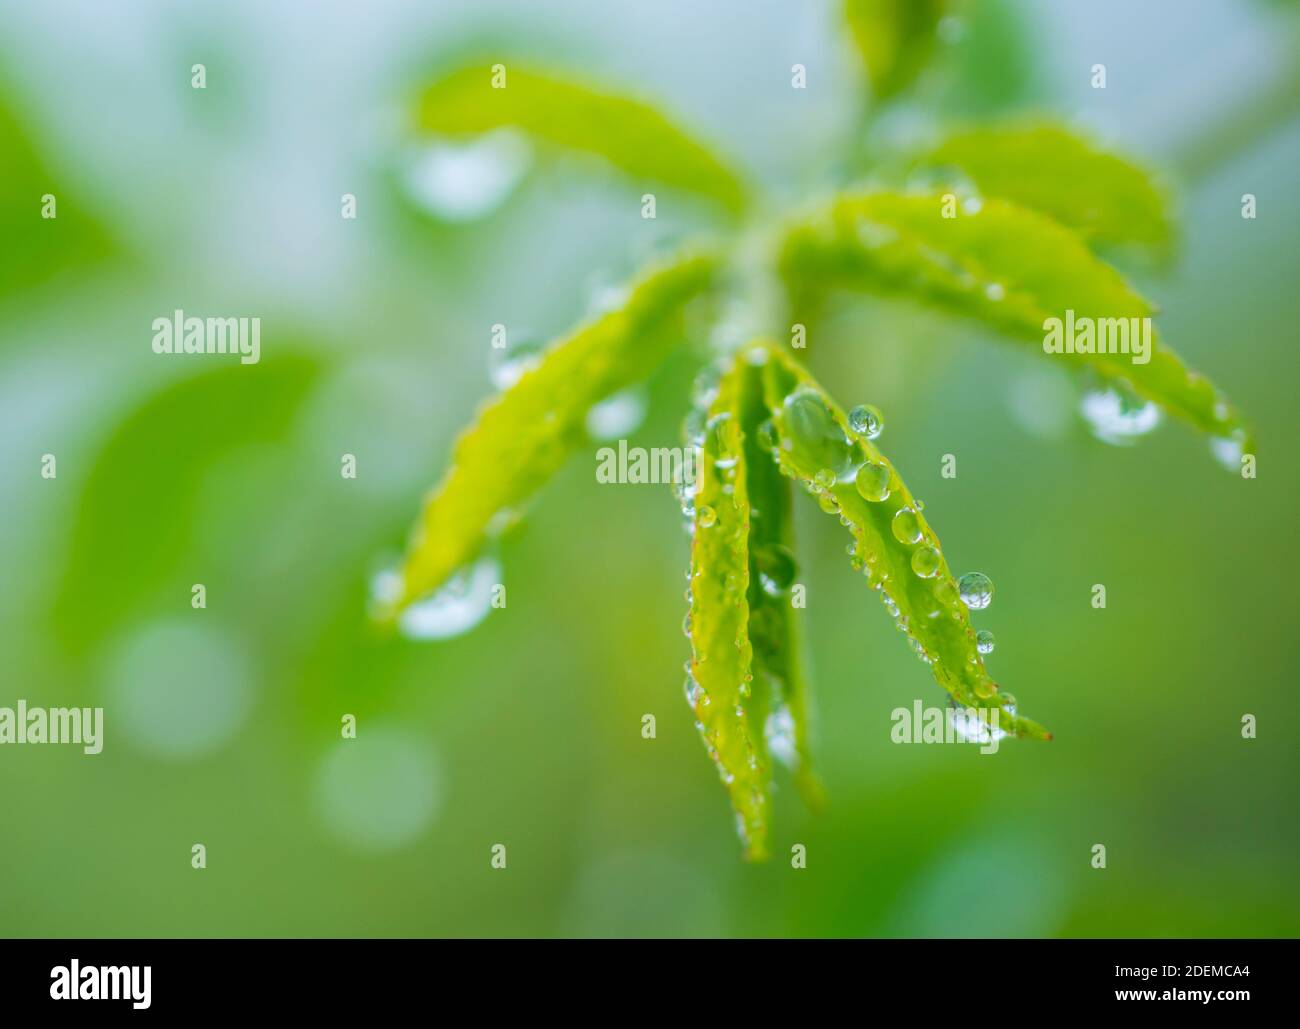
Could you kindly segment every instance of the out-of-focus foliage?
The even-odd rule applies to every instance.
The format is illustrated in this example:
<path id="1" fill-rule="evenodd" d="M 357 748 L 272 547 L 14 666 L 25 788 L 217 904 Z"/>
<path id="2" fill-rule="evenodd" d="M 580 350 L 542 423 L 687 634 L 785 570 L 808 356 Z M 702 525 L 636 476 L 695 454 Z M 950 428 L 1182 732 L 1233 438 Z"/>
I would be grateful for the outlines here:
<path id="1" fill-rule="evenodd" d="M 948 5 L 947 0 L 845 0 L 844 11 L 851 36 L 865 63 L 873 94 L 879 100 L 888 100 L 909 86 L 925 66 L 935 45 L 935 38 L 940 19 Z"/>
<path id="2" fill-rule="evenodd" d="M 745 207 L 747 190 L 740 177 L 715 154 L 653 106 L 549 73 L 510 63 L 495 71 L 488 65 L 463 66 L 423 88 L 414 113 L 419 130 L 460 139 L 503 127 L 517 128 L 556 147 L 597 156 L 641 182 L 667 186 L 709 198 L 735 214 Z M 499 86 L 493 87 L 493 75 L 500 75 Z"/>
<path id="3" fill-rule="evenodd" d="M 108 237 L 95 215 L 86 208 L 83 193 L 64 190 L 64 177 L 50 169 L 15 112 L 9 108 L 0 89 L 0 241 L 0 301 L 46 282 L 55 276 L 90 265 L 112 252 Z M 53 217 L 44 216 L 52 209 Z"/>
<path id="4" fill-rule="evenodd" d="M 1095 244 L 1137 244 L 1158 248 L 1168 246 L 1173 228 L 1168 194 L 1157 186 L 1150 175 L 1129 160 L 1101 150 L 1060 125 L 1036 124 L 978 127 L 952 134 L 924 159 L 926 163 L 955 170 L 967 176 L 982 195 L 1004 199 L 1043 212 Z"/>

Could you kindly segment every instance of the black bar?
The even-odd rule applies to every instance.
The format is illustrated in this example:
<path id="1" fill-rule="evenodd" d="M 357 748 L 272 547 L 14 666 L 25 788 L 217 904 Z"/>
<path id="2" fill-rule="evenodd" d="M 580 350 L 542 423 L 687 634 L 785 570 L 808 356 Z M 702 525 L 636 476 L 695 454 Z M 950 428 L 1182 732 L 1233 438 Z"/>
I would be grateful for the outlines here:
<path id="1" fill-rule="evenodd" d="M 1083 1008 L 1154 1005 L 1221 1010 L 1227 1005 L 1280 1004 L 1290 997 L 1290 975 L 1298 954 L 1295 940 L 729 940 L 660 941 L 322 940 L 7 940 L 0 947 L 0 991 L 6 1013 L 100 1015 L 113 1011 L 137 1018 L 277 1012 L 324 1015 L 402 1013 L 418 1002 L 431 1014 L 450 1014 L 449 999 L 463 997 L 479 1005 L 536 1004 L 537 1014 L 563 1003 L 577 1010 L 598 1007 L 597 994 L 622 993 L 638 1008 L 686 991 L 712 997 L 718 1014 L 725 1018 L 733 996 L 738 1016 L 772 987 L 810 1014 L 841 995 L 865 1010 L 909 998 L 929 1011 L 1065 1011 Z M 72 987 L 73 960 L 78 974 L 75 998 L 62 996 Z M 84 993 L 103 991 L 118 997 L 88 999 Z M 780 984 L 769 983 L 765 962 L 778 975 Z"/>

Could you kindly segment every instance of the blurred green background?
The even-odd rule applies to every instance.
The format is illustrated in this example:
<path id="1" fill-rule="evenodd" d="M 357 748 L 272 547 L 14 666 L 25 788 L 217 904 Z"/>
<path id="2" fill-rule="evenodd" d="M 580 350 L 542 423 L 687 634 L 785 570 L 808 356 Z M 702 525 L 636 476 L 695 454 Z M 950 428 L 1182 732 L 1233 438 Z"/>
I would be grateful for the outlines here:
<path id="1" fill-rule="evenodd" d="M 990 670 L 1057 739 L 980 756 L 975 748 L 892 745 L 890 710 L 940 695 L 847 562 L 841 528 L 803 504 L 801 551 L 820 763 L 831 807 L 814 818 L 780 779 L 770 865 L 743 864 L 727 804 L 681 694 L 686 536 L 663 486 L 596 486 L 591 453 L 576 457 L 499 552 L 509 603 L 467 634 L 440 642 L 379 638 L 366 623 L 368 582 L 397 554 L 457 430 L 487 394 L 492 323 L 553 335 L 582 317 L 593 290 L 632 271 L 664 236 L 708 226 L 707 214 L 660 200 L 657 223 L 641 220 L 637 185 L 581 166 L 541 164 L 473 221 L 440 218 L 399 118 L 407 88 L 464 48 L 545 58 L 661 102 L 788 203 L 820 189 L 853 120 L 860 84 L 834 3 L 667 0 L 643 3 L 98 3 L 1 4 L 0 67 L 0 498 L 0 704 L 104 706 L 106 748 L 0 746 L 0 933 L 12 935 L 1295 935 L 1300 927 L 1295 585 L 1299 483 L 1291 451 L 1300 295 L 1295 288 L 1300 119 L 1293 89 L 1296 17 L 1285 3 L 981 0 L 948 30 L 938 72 L 880 131 L 901 139 L 947 118 L 1051 110 L 1168 173 L 1181 201 L 1184 235 L 1171 267 L 1122 266 L 1161 306 L 1165 337 L 1256 419 L 1261 454 L 1255 482 L 1224 473 L 1192 430 L 1170 423 L 1129 449 L 1093 441 L 1076 416 L 1080 386 L 1039 356 L 907 306 L 864 301 L 807 361 L 844 404 L 872 401 L 888 418 L 882 443 L 922 500 L 956 570 L 987 572 L 998 593 L 975 623 L 998 636 Z M 149 324 L 172 310 L 262 317 L 262 363 L 154 356 Z M 657 374 L 634 446 L 675 446 L 698 347 Z M 60 249 L 34 214 L 44 191 L 59 195 Z M 339 740 L 342 714 L 358 716 L 358 740 Z M 357 480 L 339 477 L 340 454 L 358 455 Z M 358 219 L 339 218 L 340 194 L 357 195 Z M 805 843 L 809 867 L 796 872 L 783 855 Z M 794 62 L 810 69 L 806 92 L 789 88 Z M 1108 89 L 1090 89 L 1089 68 L 1107 63 Z M 207 585 L 207 610 L 190 609 L 190 584 Z M 943 453 L 958 455 L 958 478 L 939 478 Z M 1256 221 L 1239 217 L 1245 192 L 1260 198 Z M 1240 738 L 1242 714 L 1258 717 L 1258 740 Z M 489 868 L 494 843 L 508 846 L 508 869 Z M 191 64 L 207 65 L 207 89 L 190 88 Z M 58 479 L 40 478 L 42 454 L 57 455 Z M 658 739 L 641 739 L 642 714 L 657 715 Z M 1093 844 L 1107 845 L 1108 868 L 1089 867 Z M 190 868 L 192 844 L 207 846 L 208 868 Z M 1106 611 L 1089 605 L 1096 582 L 1108 586 Z"/>

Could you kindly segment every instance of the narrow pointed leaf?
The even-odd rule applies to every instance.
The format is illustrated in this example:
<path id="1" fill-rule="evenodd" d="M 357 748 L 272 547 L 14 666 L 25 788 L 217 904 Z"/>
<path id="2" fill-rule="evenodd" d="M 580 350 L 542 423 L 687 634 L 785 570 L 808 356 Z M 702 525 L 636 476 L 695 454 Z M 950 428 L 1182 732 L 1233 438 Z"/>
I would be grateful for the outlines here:
<path id="1" fill-rule="evenodd" d="M 651 271 L 632 287 L 624 307 L 597 317 L 551 347 L 510 389 L 488 401 L 455 443 L 450 468 L 427 501 L 400 573 L 400 586 L 382 617 L 392 617 L 405 605 L 438 587 L 479 552 L 494 527 L 550 478 L 576 446 L 585 442 L 585 416 L 595 403 L 649 375 L 682 338 L 685 306 L 712 285 L 715 258 L 693 253 Z"/>
<path id="2" fill-rule="evenodd" d="M 947 6 L 947 0 L 845 0 L 844 13 L 853 41 L 865 64 L 874 97 L 881 101 L 889 99 L 909 86 L 924 67 L 934 48 L 939 22 Z"/>
<path id="3" fill-rule="evenodd" d="M 966 709 L 998 709 L 998 727 L 1013 735 L 1042 739 L 1051 737 L 1039 724 L 1017 715 L 1014 699 L 999 690 L 989 674 L 977 646 L 968 611 L 936 535 L 897 472 L 872 441 L 852 430 L 843 412 L 802 367 L 776 345 L 766 345 L 765 397 L 779 439 L 774 454 L 782 469 L 815 494 L 822 508 L 845 522 L 854 540 L 854 566 L 863 572 L 940 686 Z"/>
<path id="4" fill-rule="evenodd" d="M 750 516 L 749 551 L 749 635 L 753 650 L 754 698 L 763 698 L 765 734 L 774 757 L 791 765 L 798 789 L 809 807 L 817 811 L 824 803 L 824 791 L 812 768 L 808 687 L 801 651 L 800 627 L 789 594 L 797 569 L 794 553 L 793 498 L 791 479 L 782 474 L 764 443 L 772 428 L 765 399 L 763 367 L 745 362 L 735 369 L 740 378 L 737 410 L 740 421 Z"/>
<path id="5" fill-rule="evenodd" d="M 505 67 L 505 86 L 493 88 L 493 70 L 487 65 L 464 66 L 427 86 L 417 99 L 416 126 L 426 132 L 452 137 L 474 136 L 497 128 L 512 127 L 559 147 L 598 156 L 634 178 L 711 198 L 733 213 L 744 209 L 747 191 L 740 177 L 709 149 L 651 105 L 538 70 L 510 64 Z"/>
<path id="6" fill-rule="evenodd" d="M 691 550 L 689 631 L 692 653 L 687 693 L 708 750 L 729 793 L 747 859 L 760 860 L 767 857 L 767 829 L 771 771 L 762 722 L 770 700 L 764 688 L 755 695 L 752 667 L 753 649 L 748 637 L 749 546 L 750 510 L 747 495 L 747 471 L 739 413 L 740 379 L 735 368 L 721 379 L 714 402 L 709 407 L 695 496 L 695 516 Z"/>
<path id="7" fill-rule="evenodd" d="M 812 305 L 826 289 L 839 288 L 901 295 L 988 324 L 1044 353 L 1048 319 L 1128 320 L 1149 318 L 1155 311 L 1116 270 L 1093 254 L 1076 234 L 1046 216 L 1003 200 L 989 199 L 978 205 L 957 206 L 957 217 L 943 218 L 943 196 L 883 193 L 840 197 L 818 216 L 794 227 L 785 238 L 779 263 L 796 307 Z M 1193 371 L 1152 331 L 1147 363 L 1136 363 L 1132 353 L 1080 353 L 1047 355 L 1079 367 L 1088 366 L 1109 380 L 1117 381 L 1201 429 L 1246 451 L 1252 448 L 1245 420 L 1208 379 Z"/>
<path id="8" fill-rule="evenodd" d="M 950 136 L 924 159 L 927 164 L 958 169 L 987 197 L 1000 198 L 1046 214 L 1098 245 L 1135 244 L 1158 249 L 1167 247 L 1173 234 L 1169 195 L 1148 172 L 1128 160 L 1099 148 L 1064 127 L 1047 124 L 1023 124 L 970 129 Z"/>

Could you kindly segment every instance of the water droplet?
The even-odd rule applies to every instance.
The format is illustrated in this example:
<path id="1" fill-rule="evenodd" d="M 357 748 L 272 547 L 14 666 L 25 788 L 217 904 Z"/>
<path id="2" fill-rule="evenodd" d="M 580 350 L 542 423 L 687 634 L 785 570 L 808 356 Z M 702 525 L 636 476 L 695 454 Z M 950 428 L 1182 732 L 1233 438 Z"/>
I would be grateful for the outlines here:
<path id="1" fill-rule="evenodd" d="M 648 404 L 645 390 L 639 387 L 617 392 L 589 409 L 585 421 L 588 434 L 595 440 L 611 440 L 627 436 L 638 428 L 644 419 Z"/>
<path id="2" fill-rule="evenodd" d="M 797 573 L 797 564 L 791 549 L 779 543 L 769 543 L 756 548 L 754 555 L 755 563 L 760 575 L 760 583 L 767 594 L 776 595 L 784 592 L 791 586 Z"/>
<path id="3" fill-rule="evenodd" d="M 442 587 L 427 598 L 410 605 L 400 616 L 399 627 L 403 634 L 414 639 L 443 639 L 461 635 L 478 625 L 489 614 L 495 588 L 501 581 L 501 569 L 495 558 L 485 557 L 457 573 Z"/>
<path id="4" fill-rule="evenodd" d="M 986 655 L 993 652 L 995 648 L 995 638 L 993 633 L 985 628 L 976 632 L 976 642 L 978 653 Z"/>
<path id="5" fill-rule="evenodd" d="M 994 282 L 988 284 L 985 288 L 985 295 L 987 299 L 994 302 L 998 302 L 1004 299 L 1006 295 L 1005 287 L 999 283 Z"/>
<path id="6" fill-rule="evenodd" d="M 915 511 L 910 508 L 902 508 L 895 515 L 892 522 L 892 532 L 896 539 L 905 544 L 914 544 L 920 541 L 922 537 L 922 531 Z"/>
<path id="7" fill-rule="evenodd" d="M 814 480 L 819 487 L 825 490 L 831 489 L 836 485 L 837 479 L 836 473 L 829 469 L 823 468 L 816 473 Z"/>
<path id="8" fill-rule="evenodd" d="M 787 397 L 784 403 L 782 415 L 783 426 L 789 439 L 794 465 L 799 468 L 829 469 L 838 478 L 847 478 L 862 460 L 858 447 L 847 438 L 824 401 L 816 391 L 802 386 Z"/>
<path id="9" fill-rule="evenodd" d="M 444 221 L 462 223 L 482 218 L 499 208 L 522 181 L 531 163 L 532 152 L 526 138 L 516 131 L 503 128 L 467 142 L 441 140 L 418 151 L 408 163 L 403 178 L 407 191 L 420 206 Z"/>
<path id="10" fill-rule="evenodd" d="M 489 349 L 489 376 L 492 383 L 498 390 L 508 389 L 539 364 L 547 348 L 544 339 L 526 334 L 515 333 L 509 335 L 506 347 Z"/>
<path id="11" fill-rule="evenodd" d="M 1209 443 L 1212 455 L 1221 466 L 1233 473 L 1240 473 L 1242 468 L 1241 460 L 1244 454 L 1246 436 L 1244 430 L 1239 430 L 1231 436 L 1211 438 Z"/>
<path id="12" fill-rule="evenodd" d="M 1081 399 L 1080 410 L 1094 437 L 1113 445 L 1128 445 L 1154 430 L 1160 422 L 1160 410 L 1154 403 L 1144 401 L 1128 392 L 1113 388 L 1087 391 Z"/>
<path id="13" fill-rule="evenodd" d="M 922 545 L 913 552 L 911 559 L 911 566 L 914 573 L 921 578 L 932 578 L 938 573 L 941 562 L 940 552 L 934 547 L 927 545 Z M 938 614 L 937 609 L 934 614 Z"/>
<path id="14" fill-rule="evenodd" d="M 684 692 L 687 702 L 693 710 L 698 709 L 702 700 L 706 697 L 705 691 L 698 683 L 688 669 L 684 683 Z M 703 733 L 703 726 L 697 722 L 697 727 Z"/>
<path id="15" fill-rule="evenodd" d="M 972 610 L 981 610 L 988 607 L 993 594 L 993 584 L 987 576 L 979 572 L 971 572 L 961 576 L 958 581 L 958 587 L 961 600 Z"/>
<path id="16" fill-rule="evenodd" d="M 705 505 L 698 508 L 696 518 L 697 525 L 701 528 L 708 528 L 713 526 L 717 520 L 717 515 L 712 507 Z"/>
<path id="17" fill-rule="evenodd" d="M 692 624 L 692 620 L 691 613 L 689 612 L 684 616 L 682 627 L 684 635 L 689 638 L 691 634 Z"/>
<path id="18" fill-rule="evenodd" d="M 890 468 L 882 463 L 868 461 L 857 472 L 855 479 L 855 485 L 858 493 L 866 500 L 873 502 L 880 502 L 888 498 L 890 494 L 890 483 L 891 475 Z"/>
<path id="19" fill-rule="evenodd" d="M 770 418 L 765 420 L 758 426 L 757 437 L 759 445 L 764 449 L 770 452 L 776 451 L 778 444 L 778 437 L 774 422 Z"/>
<path id="20" fill-rule="evenodd" d="M 990 708 L 971 708 L 950 699 L 949 706 L 951 710 L 950 715 L 955 735 L 967 742 L 986 744 L 992 740 L 1001 740 L 1008 735 L 1006 731 L 991 724 Z"/>
<path id="21" fill-rule="evenodd" d="M 850 425 L 853 430 L 871 440 L 878 438 L 882 434 L 884 422 L 883 416 L 879 410 L 872 405 L 858 405 L 851 410 L 849 414 Z"/>
<path id="22" fill-rule="evenodd" d="M 764 731 L 770 752 L 779 761 L 788 767 L 793 767 L 797 760 L 795 725 L 792 714 L 788 706 L 781 704 L 770 712 L 764 726 Z"/>

